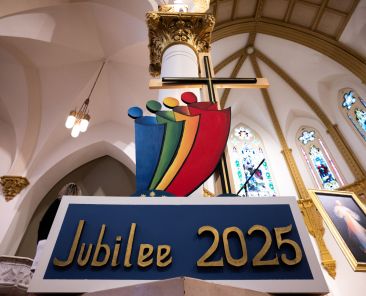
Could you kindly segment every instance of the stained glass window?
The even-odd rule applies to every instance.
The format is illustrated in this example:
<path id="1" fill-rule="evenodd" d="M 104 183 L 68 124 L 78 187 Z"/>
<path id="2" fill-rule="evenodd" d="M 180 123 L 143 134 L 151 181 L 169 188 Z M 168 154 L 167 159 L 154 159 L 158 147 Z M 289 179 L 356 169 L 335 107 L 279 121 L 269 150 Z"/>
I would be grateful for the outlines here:
<path id="1" fill-rule="evenodd" d="M 297 138 L 300 146 L 300 149 L 313 178 L 319 189 L 334 190 L 344 185 L 344 182 L 324 143 L 319 134 L 315 129 L 304 127 L 299 130 Z"/>
<path id="2" fill-rule="evenodd" d="M 342 101 L 341 105 L 343 114 L 344 114 L 351 124 L 356 132 L 366 141 L 366 104 L 365 100 L 360 97 L 354 90 L 350 89 L 342 89 L 340 92 L 341 101 Z"/>
<path id="3" fill-rule="evenodd" d="M 248 178 L 250 178 L 247 186 L 248 196 L 275 196 L 276 192 L 265 154 L 263 149 L 263 145 L 257 134 L 253 130 L 241 124 L 233 129 L 230 135 L 228 143 L 230 158 L 233 174 L 235 188 L 235 192 L 238 192 L 243 186 Z M 264 158 L 265 160 L 258 170 L 254 173 L 255 170 L 262 161 Z M 245 195 L 245 190 L 243 189 L 239 195 Z"/>

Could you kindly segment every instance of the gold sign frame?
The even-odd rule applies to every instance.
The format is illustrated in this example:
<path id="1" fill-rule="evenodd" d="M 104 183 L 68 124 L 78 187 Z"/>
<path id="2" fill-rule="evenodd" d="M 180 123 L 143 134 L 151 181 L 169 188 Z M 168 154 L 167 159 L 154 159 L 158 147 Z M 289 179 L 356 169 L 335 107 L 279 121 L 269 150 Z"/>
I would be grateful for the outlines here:
<path id="1" fill-rule="evenodd" d="M 366 271 L 366 259 L 361 261 L 356 258 L 357 254 L 355 255 L 357 248 L 355 248 L 357 237 L 354 231 L 356 229 L 366 229 L 366 207 L 357 196 L 354 192 L 340 191 L 316 190 L 308 190 L 311 197 L 315 205 L 341 249 L 354 271 Z M 349 228 L 355 228 L 352 230 Z"/>

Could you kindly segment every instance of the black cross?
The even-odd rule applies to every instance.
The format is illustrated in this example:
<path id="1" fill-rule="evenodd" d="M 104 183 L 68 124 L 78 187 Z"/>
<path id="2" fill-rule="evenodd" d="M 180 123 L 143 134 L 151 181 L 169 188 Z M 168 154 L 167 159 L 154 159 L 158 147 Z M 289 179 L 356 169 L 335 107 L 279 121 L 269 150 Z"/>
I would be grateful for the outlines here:
<path id="1" fill-rule="evenodd" d="M 269 87 L 266 80 L 262 86 L 255 86 L 258 82 L 257 78 L 216 78 L 212 75 L 209 57 L 208 55 L 203 55 L 203 64 L 205 72 L 205 77 L 163 77 L 161 81 L 161 85 L 154 85 L 150 84 L 150 88 L 164 89 L 175 88 L 179 88 L 179 86 L 187 85 L 191 85 L 200 88 L 207 85 L 209 100 L 213 103 L 218 103 L 215 93 L 215 87 L 228 88 L 243 88 L 249 85 L 253 85 L 258 88 L 263 87 Z M 224 194 L 232 194 L 231 186 L 229 176 L 226 157 L 224 152 L 218 166 L 222 188 Z M 228 85 L 232 85 L 231 87 Z"/>
<path id="2" fill-rule="evenodd" d="M 203 58 L 205 71 L 205 77 L 162 77 L 162 87 L 167 86 L 192 85 L 203 85 L 207 86 L 209 98 L 210 102 L 217 103 L 216 97 L 215 95 L 214 86 L 218 84 L 221 85 L 235 84 L 239 85 L 246 84 L 244 85 L 251 84 L 257 84 L 257 78 L 214 78 L 211 72 L 209 57 L 206 54 Z"/>

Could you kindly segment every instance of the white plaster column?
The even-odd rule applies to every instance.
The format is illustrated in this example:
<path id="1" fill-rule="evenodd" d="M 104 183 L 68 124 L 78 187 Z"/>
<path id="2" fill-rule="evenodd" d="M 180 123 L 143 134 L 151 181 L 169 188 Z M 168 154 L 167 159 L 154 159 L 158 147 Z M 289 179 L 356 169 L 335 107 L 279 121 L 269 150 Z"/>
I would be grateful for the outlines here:
<path id="1" fill-rule="evenodd" d="M 163 55 L 162 60 L 161 73 L 160 77 L 199 77 L 198 64 L 197 56 L 193 50 L 193 49 L 186 45 L 182 44 L 176 44 L 178 45 L 173 45 L 166 49 Z M 173 97 L 179 100 L 180 104 L 184 104 L 180 101 L 180 97 L 183 92 L 191 91 L 195 93 L 200 102 L 200 89 L 191 89 L 183 88 L 181 89 L 168 89 L 159 91 L 159 101 L 162 102 L 165 97 Z M 203 189 L 201 185 L 196 191 L 191 194 L 191 196 L 203 196 Z"/>
<path id="2" fill-rule="evenodd" d="M 193 50 L 193 49 L 186 45 L 182 44 L 176 44 L 178 45 L 173 45 L 167 48 L 164 53 L 162 58 L 161 73 L 160 77 L 198 77 L 198 63 L 197 56 Z M 194 92 L 200 101 L 200 89 L 191 89 L 183 88 L 181 89 L 177 89 L 159 90 L 159 101 L 162 102 L 164 98 L 168 96 L 176 98 L 180 101 L 180 97 L 183 92 L 190 91 Z"/>

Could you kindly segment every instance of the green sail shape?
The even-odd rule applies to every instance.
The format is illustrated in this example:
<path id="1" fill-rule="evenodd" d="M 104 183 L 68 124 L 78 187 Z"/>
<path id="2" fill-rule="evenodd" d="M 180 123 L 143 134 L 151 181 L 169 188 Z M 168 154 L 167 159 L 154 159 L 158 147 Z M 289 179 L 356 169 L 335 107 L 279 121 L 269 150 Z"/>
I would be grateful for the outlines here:
<path id="1" fill-rule="evenodd" d="M 165 137 L 163 141 L 163 145 L 159 161 L 153 178 L 149 187 L 149 191 L 155 189 L 163 177 L 172 162 L 173 161 L 180 143 L 182 135 L 184 125 L 184 121 L 176 121 L 175 119 L 174 112 L 170 111 L 161 111 L 156 113 L 156 118 L 158 123 L 162 124 L 166 124 L 166 130 Z"/>

